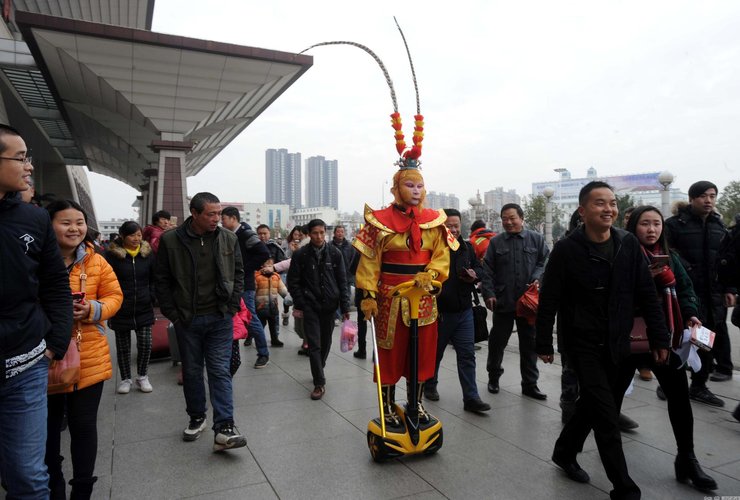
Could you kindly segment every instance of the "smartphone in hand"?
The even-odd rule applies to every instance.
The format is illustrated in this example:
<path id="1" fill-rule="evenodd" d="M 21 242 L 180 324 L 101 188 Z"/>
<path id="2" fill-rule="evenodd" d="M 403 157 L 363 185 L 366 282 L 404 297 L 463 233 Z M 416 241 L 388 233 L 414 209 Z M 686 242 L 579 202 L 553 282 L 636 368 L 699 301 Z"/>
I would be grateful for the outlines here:
<path id="1" fill-rule="evenodd" d="M 72 296 L 73 302 L 83 303 L 86 296 L 85 292 L 79 291 L 81 292 L 72 292 Z"/>
<path id="2" fill-rule="evenodd" d="M 651 263 L 650 268 L 661 268 L 669 264 L 670 256 L 668 255 L 653 255 L 650 257 Z"/>

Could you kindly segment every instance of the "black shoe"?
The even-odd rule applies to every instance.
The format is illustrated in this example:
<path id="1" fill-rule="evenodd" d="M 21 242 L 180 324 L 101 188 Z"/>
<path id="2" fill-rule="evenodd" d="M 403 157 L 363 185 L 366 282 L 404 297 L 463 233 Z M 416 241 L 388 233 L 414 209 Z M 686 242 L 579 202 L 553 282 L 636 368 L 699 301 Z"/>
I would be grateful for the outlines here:
<path id="1" fill-rule="evenodd" d="M 469 412 L 478 413 L 489 411 L 491 408 L 490 404 L 484 402 L 480 399 L 469 400 L 464 402 L 464 410 Z"/>
<path id="2" fill-rule="evenodd" d="M 667 400 L 667 398 L 661 386 L 658 386 L 656 390 L 656 395 L 660 400 L 665 401 Z"/>
<path id="3" fill-rule="evenodd" d="M 522 387 L 522 394 L 537 400 L 547 400 L 547 395 L 541 392 L 537 386 L 531 386 L 527 387 Z"/>
<path id="4" fill-rule="evenodd" d="M 252 344 L 252 339 L 250 338 L 244 340 L 244 345 L 245 347 L 253 345 Z"/>
<path id="5" fill-rule="evenodd" d="M 719 407 L 724 407 L 725 402 L 712 393 L 709 389 L 705 387 L 701 387 L 697 388 L 692 387 L 689 391 L 689 395 L 690 399 L 712 406 Z"/>
<path id="6" fill-rule="evenodd" d="M 493 382 L 489 382 L 487 386 L 487 389 L 489 393 L 495 394 L 499 393 L 500 389 L 498 380 Z"/>
<path id="7" fill-rule="evenodd" d="M 353 355 L 355 358 L 360 359 L 366 359 L 366 354 L 365 350 L 359 350 L 355 352 L 354 351 Z"/>
<path id="8" fill-rule="evenodd" d="M 704 472 L 698 462 L 693 452 L 691 453 L 678 453 L 674 465 L 677 482 L 686 483 L 690 480 L 695 488 L 701 491 L 713 490 L 717 489 L 717 485 L 716 481 Z"/>
<path id="9" fill-rule="evenodd" d="M 300 348 L 298 352 L 298 355 L 308 356 L 308 349 L 304 348 Z"/>
<path id="10" fill-rule="evenodd" d="M 231 422 L 222 426 L 215 434 L 214 439 L 213 451 L 220 451 L 243 447 L 247 445 L 247 440 Z"/>
<path id="11" fill-rule="evenodd" d="M 639 424 L 635 421 L 621 412 L 618 417 L 618 424 L 621 431 L 628 431 L 633 430 L 639 427 Z"/>
<path id="12" fill-rule="evenodd" d="M 735 410 L 734 410 L 732 415 L 736 420 L 740 421 L 740 404 L 738 404 L 738 405 Z"/>
<path id="13" fill-rule="evenodd" d="M 289 316 L 284 316 L 282 319 L 282 325 L 284 326 L 288 326 L 289 322 Z"/>
<path id="14" fill-rule="evenodd" d="M 255 369 L 260 369 L 266 367 L 269 363 L 269 357 L 267 356 L 258 356 L 258 357 L 254 366 Z"/>
<path id="15" fill-rule="evenodd" d="M 436 388 L 430 387 L 425 387 L 424 390 L 424 398 L 430 401 L 437 401 L 440 399 L 439 394 Z"/>
<path id="16" fill-rule="evenodd" d="M 732 380 L 732 375 L 718 372 L 715 372 L 710 375 L 709 380 L 717 382 L 721 382 L 728 381 Z"/>
<path id="17" fill-rule="evenodd" d="M 568 461 L 559 456 L 554 453 L 552 459 L 555 464 L 562 469 L 571 480 L 581 483 L 586 483 L 590 482 L 590 476 L 580 466 L 575 459 Z"/>
<path id="18" fill-rule="evenodd" d="M 206 416 L 200 417 L 191 417 L 188 427 L 183 431 L 183 440 L 189 442 L 197 440 L 206 428 Z"/>
<path id="19" fill-rule="evenodd" d="M 276 340 L 272 340 L 271 343 L 271 347 L 281 348 L 284 347 L 284 343 L 282 341 Z"/>

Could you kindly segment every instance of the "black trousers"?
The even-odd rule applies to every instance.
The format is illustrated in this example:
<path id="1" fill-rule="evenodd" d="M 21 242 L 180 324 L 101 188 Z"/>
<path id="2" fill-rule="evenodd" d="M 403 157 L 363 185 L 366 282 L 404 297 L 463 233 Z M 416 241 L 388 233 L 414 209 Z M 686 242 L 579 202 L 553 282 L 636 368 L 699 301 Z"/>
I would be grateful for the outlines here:
<path id="1" fill-rule="evenodd" d="M 363 298 L 361 291 L 356 289 L 355 294 L 355 304 L 357 311 L 358 337 L 358 352 L 366 352 L 367 342 L 367 324 L 365 316 L 361 309 L 360 304 Z"/>
<path id="2" fill-rule="evenodd" d="M 618 402 L 617 409 L 621 409 L 622 399 L 633 378 L 636 368 L 648 366 L 655 375 L 666 396 L 669 417 L 675 438 L 678 452 L 683 453 L 693 452 L 694 447 L 693 434 L 693 414 L 690 402 L 688 383 L 686 373 L 683 368 L 679 357 L 671 351 L 669 361 L 666 365 L 656 365 L 650 353 L 629 356 L 624 362 L 620 371 L 621 384 L 619 392 L 615 396 Z"/>
<path id="3" fill-rule="evenodd" d="M 74 392 L 48 396 L 47 440 L 45 461 L 48 468 L 50 479 L 51 498 L 59 498 L 60 493 L 64 492 L 65 484 L 61 465 L 63 458 L 61 454 L 61 428 L 66 405 L 68 424 L 71 440 L 70 448 L 73 472 L 72 484 L 92 484 L 98 447 L 97 424 L 98 407 L 101 399 L 104 382 L 101 382 Z"/>
<path id="4" fill-rule="evenodd" d="M 326 382 L 324 375 L 324 368 L 330 351 L 334 326 L 334 310 L 330 310 L 326 312 L 316 311 L 308 307 L 303 310 L 303 326 L 305 339 L 308 345 L 308 354 L 314 386 L 324 386 Z"/>
<path id="5" fill-rule="evenodd" d="M 575 460 L 577 454 L 582 451 L 583 444 L 591 429 L 593 430 L 600 457 L 606 473 L 614 488 L 611 494 L 612 498 L 639 498 L 640 490 L 629 475 L 622 446 L 621 435 L 618 423 L 619 407 L 624 393 L 620 381 L 620 368 L 612 362 L 610 354 L 605 346 L 582 346 L 569 351 L 569 361 L 578 378 L 580 392 L 574 415 L 565 425 L 555 445 L 555 453 L 567 460 Z"/>
<path id="6" fill-rule="evenodd" d="M 493 316 L 493 323 L 488 342 L 489 348 L 487 362 L 487 367 L 489 382 L 497 382 L 505 370 L 502 367 L 504 352 L 512 332 L 515 321 L 519 340 L 521 384 L 523 388 L 536 386 L 539 376 L 535 343 L 535 330 L 533 325 L 528 324 L 524 318 L 517 317 L 514 312 L 495 312 Z"/>

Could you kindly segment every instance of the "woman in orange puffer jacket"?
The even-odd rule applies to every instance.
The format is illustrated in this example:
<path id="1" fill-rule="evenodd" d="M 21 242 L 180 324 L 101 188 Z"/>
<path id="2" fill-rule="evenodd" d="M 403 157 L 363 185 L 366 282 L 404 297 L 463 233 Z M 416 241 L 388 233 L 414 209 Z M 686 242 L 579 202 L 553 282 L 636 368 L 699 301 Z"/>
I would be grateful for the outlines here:
<path id="1" fill-rule="evenodd" d="M 71 438 L 71 451 L 73 471 L 71 498 L 90 498 L 95 481 L 94 470 L 97 451 L 97 414 L 104 382 L 112 377 L 112 366 L 104 321 L 115 315 L 122 303 L 123 295 L 114 272 L 103 256 L 96 253 L 88 234 L 87 217 L 83 209 L 72 200 L 53 202 L 47 207 L 63 258 L 70 276 L 70 285 L 73 295 L 83 290 L 86 296 L 73 302 L 74 325 L 72 334 L 81 329 L 80 358 L 80 382 L 65 393 L 48 396 L 48 409 L 46 462 L 49 472 L 50 499 L 66 498 L 66 487 L 61 465 L 62 460 L 60 438 L 63 417 L 66 410 Z M 84 291 L 81 283 L 83 270 L 86 275 Z"/>

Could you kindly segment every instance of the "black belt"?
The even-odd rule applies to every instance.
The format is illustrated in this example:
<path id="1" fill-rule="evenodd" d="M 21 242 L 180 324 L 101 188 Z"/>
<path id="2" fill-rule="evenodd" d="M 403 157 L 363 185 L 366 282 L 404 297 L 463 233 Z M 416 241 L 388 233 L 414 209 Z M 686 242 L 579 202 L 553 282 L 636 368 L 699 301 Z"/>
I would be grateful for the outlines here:
<path id="1" fill-rule="evenodd" d="M 425 271 L 425 265 L 415 265 L 384 263 L 381 266 L 381 272 L 385 273 L 407 275 L 414 275 L 420 272 Z"/>

